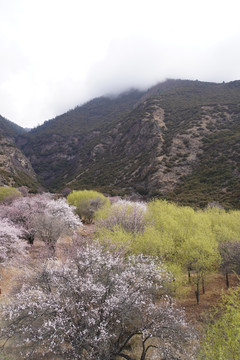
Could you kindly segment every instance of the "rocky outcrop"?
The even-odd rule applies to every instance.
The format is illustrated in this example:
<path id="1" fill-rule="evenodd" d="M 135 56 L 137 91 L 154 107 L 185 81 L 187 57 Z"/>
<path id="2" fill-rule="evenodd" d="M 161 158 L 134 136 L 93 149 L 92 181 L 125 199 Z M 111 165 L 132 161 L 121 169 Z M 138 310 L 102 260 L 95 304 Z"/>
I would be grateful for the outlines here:
<path id="1" fill-rule="evenodd" d="M 30 162 L 22 152 L 19 148 L 17 148 L 12 139 L 4 136 L 0 134 L 0 185 L 16 186 L 27 186 L 32 189 L 37 187 L 38 182 L 36 173 L 34 171 Z"/>

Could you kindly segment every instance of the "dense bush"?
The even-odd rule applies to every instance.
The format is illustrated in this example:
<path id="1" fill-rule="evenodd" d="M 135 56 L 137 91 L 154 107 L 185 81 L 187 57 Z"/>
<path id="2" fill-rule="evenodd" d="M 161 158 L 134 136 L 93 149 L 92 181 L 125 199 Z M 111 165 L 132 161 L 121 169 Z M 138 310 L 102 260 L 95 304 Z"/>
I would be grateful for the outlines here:
<path id="1" fill-rule="evenodd" d="M 83 222 L 88 223 L 89 223 L 93 222 L 94 216 L 96 212 L 96 211 L 105 206 L 110 205 L 110 201 L 102 194 L 96 191 L 90 190 L 82 190 L 77 191 L 74 191 L 66 197 L 69 204 L 74 205 L 76 208 L 76 213 L 79 215 Z"/>
<path id="2" fill-rule="evenodd" d="M 21 192 L 16 189 L 12 187 L 2 187 L 4 186 L 0 187 L 0 203 L 5 203 L 10 202 L 17 198 L 22 196 Z"/>
<path id="3" fill-rule="evenodd" d="M 208 209 L 204 212 L 209 219 L 211 223 L 211 228 L 216 237 L 217 241 L 220 243 L 227 241 L 240 241 L 240 211 L 238 210 L 225 211 L 225 210 L 217 207 L 213 207 L 215 208 Z"/>

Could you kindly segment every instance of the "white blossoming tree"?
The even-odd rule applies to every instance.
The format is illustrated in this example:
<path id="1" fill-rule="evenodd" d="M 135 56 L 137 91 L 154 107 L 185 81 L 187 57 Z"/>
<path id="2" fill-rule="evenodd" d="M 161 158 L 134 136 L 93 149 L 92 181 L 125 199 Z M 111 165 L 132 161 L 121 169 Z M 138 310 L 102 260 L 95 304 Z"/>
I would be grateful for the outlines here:
<path id="1" fill-rule="evenodd" d="M 136 202 L 125 200 L 120 200 L 115 203 L 110 206 L 112 207 L 101 210 L 97 213 L 97 225 L 100 227 L 104 227 L 108 229 L 112 229 L 118 226 L 125 230 L 127 232 L 135 233 L 138 232 L 143 232 L 146 225 L 146 220 L 145 215 L 147 208 L 146 204 L 141 202 Z"/>
<path id="2" fill-rule="evenodd" d="M 32 245 L 36 231 L 33 225 L 33 218 L 37 215 L 43 212 L 46 207 L 47 203 L 52 200 L 51 194 L 43 194 L 39 195 L 19 198 L 10 204 L 0 206 L 0 217 L 8 219 L 15 225 L 21 227 L 23 231 L 22 236 Z"/>
<path id="3" fill-rule="evenodd" d="M 54 200 L 51 194 L 43 194 L 30 197 L 25 197 L 15 200 L 11 205 L 1 206 L 0 209 L 0 217 L 8 219 L 17 226 L 21 226 L 23 230 L 22 235 L 28 242 L 32 244 L 35 237 L 43 241 L 50 249 L 54 256 L 56 242 L 59 238 L 59 237 L 72 232 L 82 225 L 79 217 L 74 214 L 74 207 L 68 204 L 65 199 Z"/>
<path id="4" fill-rule="evenodd" d="M 188 332 L 183 311 L 176 307 L 171 297 L 167 295 L 171 278 L 162 264 L 151 258 L 142 256 L 125 258 L 120 254 L 113 251 L 107 251 L 97 244 L 82 244 L 80 248 L 74 247 L 73 253 L 63 263 L 57 260 L 49 260 L 38 272 L 30 285 L 25 285 L 12 302 L 2 307 L 3 318 L 5 323 L 1 336 L 7 340 L 13 338 L 16 345 L 20 347 L 21 359 L 54 358 L 59 356 L 63 359 L 79 360 L 106 360 L 121 359 L 132 360 L 137 358 L 132 355 L 131 346 L 138 343 L 139 359 L 145 360 L 151 348 L 158 352 L 158 358 L 169 359 L 178 358 L 182 343 L 188 339 Z M 185 353 L 184 359 L 189 359 Z"/>
<path id="5" fill-rule="evenodd" d="M 1 219 L 0 217 L 0 266 L 2 266 L 17 258 L 19 256 L 24 255 L 27 247 L 27 244 L 23 241 L 21 240 L 21 236 L 22 232 L 21 228 L 17 227 L 8 220 L 6 219 Z"/>
<path id="6" fill-rule="evenodd" d="M 68 204 L 65 199 L 61 199 L 55 200 L 52 199 L 47 202 L 43 211 L 40 212 L 34 216 L 31 221 L 31 224 L 35 231 L 37 237 L 45 243 L 50 251 L 51 255 L 55 255 L 55 249 L 57 240 L 62 236 L 70 234 L 74 232 L 78 228 L 82 225 L 81 221 L 78 216 L 74 214 L 74 207 Z"/>
<path id="7" fill-rule="evenodd" d="M 0 280 L 2 276 L 2 268 L 6 266 L 14 263 L 21 262 L 25 256 L 28 245 L 26 242 L 21 239 L 22 232 L 21 228 L 17 227 L 8 220 L 0 218 Z"/>

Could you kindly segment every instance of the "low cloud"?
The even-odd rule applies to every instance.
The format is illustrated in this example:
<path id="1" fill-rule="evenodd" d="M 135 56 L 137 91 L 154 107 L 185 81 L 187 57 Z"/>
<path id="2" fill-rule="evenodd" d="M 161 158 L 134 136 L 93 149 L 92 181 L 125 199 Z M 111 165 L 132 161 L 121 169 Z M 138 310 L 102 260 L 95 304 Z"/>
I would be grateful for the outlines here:
<path id="1" fill-rule="evenodd" d="M 173 1 L 150 0 L 147 2 L 138 0 L 115 2 L 109 0 L 82 2 L 75 0 L 44 0 L 33 2 L 29 0 L 13 0 L 9 2 L 0 2 L 0 44 L 1 48 L 0 67 L 0 114 L 25 127 L 33 127 L 97 96 L 108 94 L 117 94 L 130 88 L 146 89 L 167 78 L 180 78 L 196 80 L 221 82 L 240 79 L 239 16 L 239 2 L 235 0 L 224 1 L 218 0 L 195 2 L 191 0 Z"/>
<path id="2" fill-rule="evenodd" d="M 219 43 L 214 46 L 202 47 L 198 44 L 189 43 L 171 44 L 162 43 L 158 39 L 133 37 L 135 38 L 120 38 L 113 40 L 104 59 L 92 66 L 86 80 L 85 87 L 89 96 L 94 95 L 114 93 L 116 94 L 133 87 L 141 89 L 145 89 L 167 78 L 180 78 L 187 79 L 218 82 L 235 80 L 237 75 L 240 78 L 239 68 L 240 52 L 238 45 L 240 38 L 232 39 Z"/>

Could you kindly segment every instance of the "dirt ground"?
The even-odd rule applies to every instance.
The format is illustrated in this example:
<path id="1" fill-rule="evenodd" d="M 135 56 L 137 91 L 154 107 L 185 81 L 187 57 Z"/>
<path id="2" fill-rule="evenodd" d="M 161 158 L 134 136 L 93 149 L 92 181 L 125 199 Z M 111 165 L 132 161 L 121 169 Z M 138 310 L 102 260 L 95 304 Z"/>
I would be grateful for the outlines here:
<path id="1" fill-rule="evenodd" d="M 189 321 L 199 325 L 199 326 L 203 326 L 206 322 L 207 316 L 212 307 L 216 305 L 221 299 L 221 295 L 228 292 L 224 275 L 220 273 L 212 273 L 207 276 L 205 282 L 205 294 L 200 293 L 200 302 L 198 306 L 195 295 L 195 289 L 194 285 L 191 285 L 187 293 L 184 297 L 179 299 L 179 303 L 185 308 L 186 315 Z M 233 273 L 230 277 L 230 288 L 239 285 L 239 281 Z"/>

